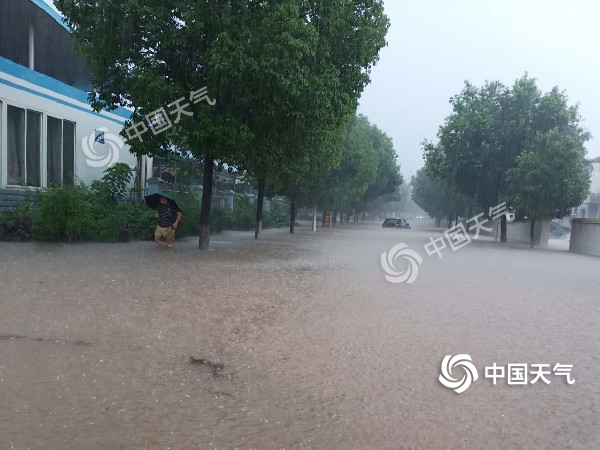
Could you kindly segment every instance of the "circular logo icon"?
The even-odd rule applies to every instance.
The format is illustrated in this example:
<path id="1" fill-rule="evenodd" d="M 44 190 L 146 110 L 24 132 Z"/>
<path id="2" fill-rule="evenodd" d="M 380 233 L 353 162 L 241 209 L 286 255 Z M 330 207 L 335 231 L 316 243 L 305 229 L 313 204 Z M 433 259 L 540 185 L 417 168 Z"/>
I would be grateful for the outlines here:
<path id="1" fill-rule="evenodd" d="M 82 145 L 83 151 L 86 157 L 86 162 L 88 166 L 98 168 L 111 166 L 119 161 L 120 151 L 124 147 L 124 143 L 120 136 L 108 132 L 108 128 L 100 128 L 82 139 Z"/>
<path id="2" fill-rule="evenodd" d="M 418 274 L 419 265 L 423 262 L 421 256 L 416 252 L 407 248 L 406 244 L 402 243 L 394 246 L 388 252 L 384 252 L 381 256 L 381 265 L 386 273 L 385 278 L 388 282 L 397 284 L 405 282 L 409 284 L 414 282 Z M 394 265 L 399 256 L 408 261 L 408 268 L 404 271 L 397 271 Z"/>
<path id="3" fill-rule="evenodd" d="M 508 222 L 512 222 L 515 220 L 516 216 L 516 211 L 514 207 L 509 207 L 511 206 L 507 207 L 506 218 L 506 219 Z"/>
<path id="4" fill-rule="evenodd" d="M 468 389 L 472 382 L 478 380 L 478 373 L 472 362 L 470 355 L 466 354 L 459 354 L 455 356 L 449 355 L 445 356 L 442 362 L 441 367 L 442 374 L 438 377 L 441 384 L 453 390 L 457 393 L 461 393 Z M 452 376 L 452 370 L 458 367 L 456 366 L 461 366 L 464 373 L 463 379 L 457 379 Z"/>

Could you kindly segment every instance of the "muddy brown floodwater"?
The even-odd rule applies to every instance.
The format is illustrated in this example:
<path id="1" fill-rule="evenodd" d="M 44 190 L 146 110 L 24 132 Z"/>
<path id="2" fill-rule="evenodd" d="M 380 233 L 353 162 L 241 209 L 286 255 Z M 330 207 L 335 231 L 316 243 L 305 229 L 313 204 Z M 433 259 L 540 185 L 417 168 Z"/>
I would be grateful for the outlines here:
<path id="1" fill-rule="evenodd" d="M 80 244 L 0 243 L 0 449 L 278 449 L 463 449 L 600 448 L 600 259 L 556 251 L 505 248 L 490 242 L 475 242 L 457 251 L 442 250 L 442 258 L 427 255 L 422 247 L 435 232 L 423 230 L 393 230 L 367 225 L 309 232 L 303 227 L 292 237 L 283 230 L 267 231 L 261 241 L 254 241 L 250 233 L 226 233 L 214 236 L 211 252 L 199 253 L 195 238 L 177 242 L 175 250 L 157 249 L 152 243 Z M 572 364 L 572 386 L 562 376 L 548 376 L 551 384 L 510 385 L 484 378 L 484 367 L 495 363 Z M 386 283 L 379 255 L 402 241 L 424 256 L 414 284 Z M 459 395 L 438 382 L 443 357 L 463 353 L 470 354 L 480 376 L 467 391 Z"/>

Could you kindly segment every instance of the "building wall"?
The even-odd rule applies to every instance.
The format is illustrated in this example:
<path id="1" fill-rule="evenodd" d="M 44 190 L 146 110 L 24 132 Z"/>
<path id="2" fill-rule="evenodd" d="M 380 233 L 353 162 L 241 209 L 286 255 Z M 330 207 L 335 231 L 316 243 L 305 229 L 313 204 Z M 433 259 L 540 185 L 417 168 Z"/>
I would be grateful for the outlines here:
<path id="1" fill-rule="evenodd" d="M 530 221 L 525 222 L 511 222 L 507 223 L 507 236 L 508 242 L 521 243 L 530 243 Z M 550 224 L 549 220 L 540 221 L 538 220 L 535 227 L 535 244 L 541 247 L 547 247 L 549 238 Z"/>
<path id="2" fill-rule="evenodd" d="M 87 93 L 4 59 L 0 59 L 0 207 L 11 203 L 24 188 L 9 178 L 9 147 L 14 144 L 14 140 L 8 141 L 9 127 L 8 116 L 8 105 L 41 114 L 41 131 L 33 135 L 40 135 L 40 178 L 34 183 L 40 187 L 49 186 L 48 171 L 48 136 L 49 118 L 61 119 L 75 124 L 74 152 L 74 170 L 75 182 L 83 182 L 87 184 L 102 177 L 110 162 L 124 162 L 135 168 L 136 159 L 118 136 L 128 112 L 120 111 L 116 114 L 107 112 L 95 113 L 87 102 Z M 101 129 L 105 130 L 105 144 L 94 142 L 96 130 Z M 106 161 L 102 166 L 100 161 Z"/>
<path id="3" fill-rule="evenodd" d="M 9 189 L 5 188 L 5 189 L 0 188 L 0 212 L 11 210 L 17 207 L 21 204 L 27 199 L 34 200 L 33 196 L 36 196 L 36 191 L 30 191 L 26 189 L 11 188 Z"/>
<path id="4" fill-rule="evenodd" d="M 572 222 L 570 244 L 569 251 L 572 252 L 587 254 L 589 255 L 600 256 L 600 220 L 596 219 L 574 219 Z"/>
<path id="5" fill-rule="evenodd" d="M 592 163 L 591 183 L 590 188 L 590 194 L 600 195 L 600 161 Z M 598 160 L 597 157 L 594 161 Z"/>

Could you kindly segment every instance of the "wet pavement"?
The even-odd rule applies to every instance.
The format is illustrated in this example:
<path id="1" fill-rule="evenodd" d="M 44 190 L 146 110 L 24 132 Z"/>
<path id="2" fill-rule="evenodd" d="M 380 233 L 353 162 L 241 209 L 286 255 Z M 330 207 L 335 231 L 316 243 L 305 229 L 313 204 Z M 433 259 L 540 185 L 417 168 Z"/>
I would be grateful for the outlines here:
<path id="1" fill-rule="evenodd" d="M 154 243 L 86 244 L 0 243 L 0 449 L 265 449 L 600 448 L 600 341 L 600 259 L 556 250 L 538 250 L 476 241 L 457 251 L 442 249 L 442 257 L 428 256 L 423 247 L 435 231 L 382 229 L 375 225 L 350 225 L 312 233 L 303 227 L 292 237 L 283 230 L 267 230 L 262 241 L 253 241 L 251 233 L 225 233 L 214 236 L 211 252 L 199 253 L 195 238 L 177 242 L 174 250 L 155 248 Z M 572 386 L 563 376 L 548 375 L 551 384 L 510 385 L 484 377 L 484 367 L 496 364 L 572 364 Z M 386 283 L 379 256 L 402 241 L 424 258 L 414 284 Z M 464 353 L 471 356 L 480 378 L 460 395 L 438 382 L 443 357 Z M 455 367 L 454 376 L 463 377 L 462 367 Z"/>

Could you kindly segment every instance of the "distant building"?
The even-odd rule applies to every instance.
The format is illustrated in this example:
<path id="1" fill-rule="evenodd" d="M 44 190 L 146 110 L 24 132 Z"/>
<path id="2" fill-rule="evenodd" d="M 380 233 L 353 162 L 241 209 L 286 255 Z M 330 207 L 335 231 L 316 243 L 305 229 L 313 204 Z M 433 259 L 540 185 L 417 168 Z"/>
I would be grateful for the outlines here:
<path id="1" fill-rule="evenodd" d="M 109 162 L 98 168 L 100 157 L 118 153 L 118 160 L 136 168 L 138 162 L 126 146 L 118 147 L 111 135 L 117 136 L 131 113 L 123 109 L 98 113 L 92 110 L 87 99 L 91 84 L 91 76 L 84 63 L 83 57 L 74 50 L 73 38 L 60 16 L 41 0 L 3 0 L 0 4 L 0 210 L 12 206 L 29 190 L 60 184 L 71 184 L 82 181 L 86 183 L 101 178 Z M 139 173 L 151 173 L 151 159 L 141 157 Z M 89 159 L 90 154 L 97 159 Z"/>
<path id="2" fill-rule="evenodd" d="M 576 218 L 587 218 L 600 219 L 600 157 L 599 157 L 592 160 L 591 167 L 591 179 L 590 192 L 588 196 L 582 204 L 572 210 L 571 219 Z"/>

